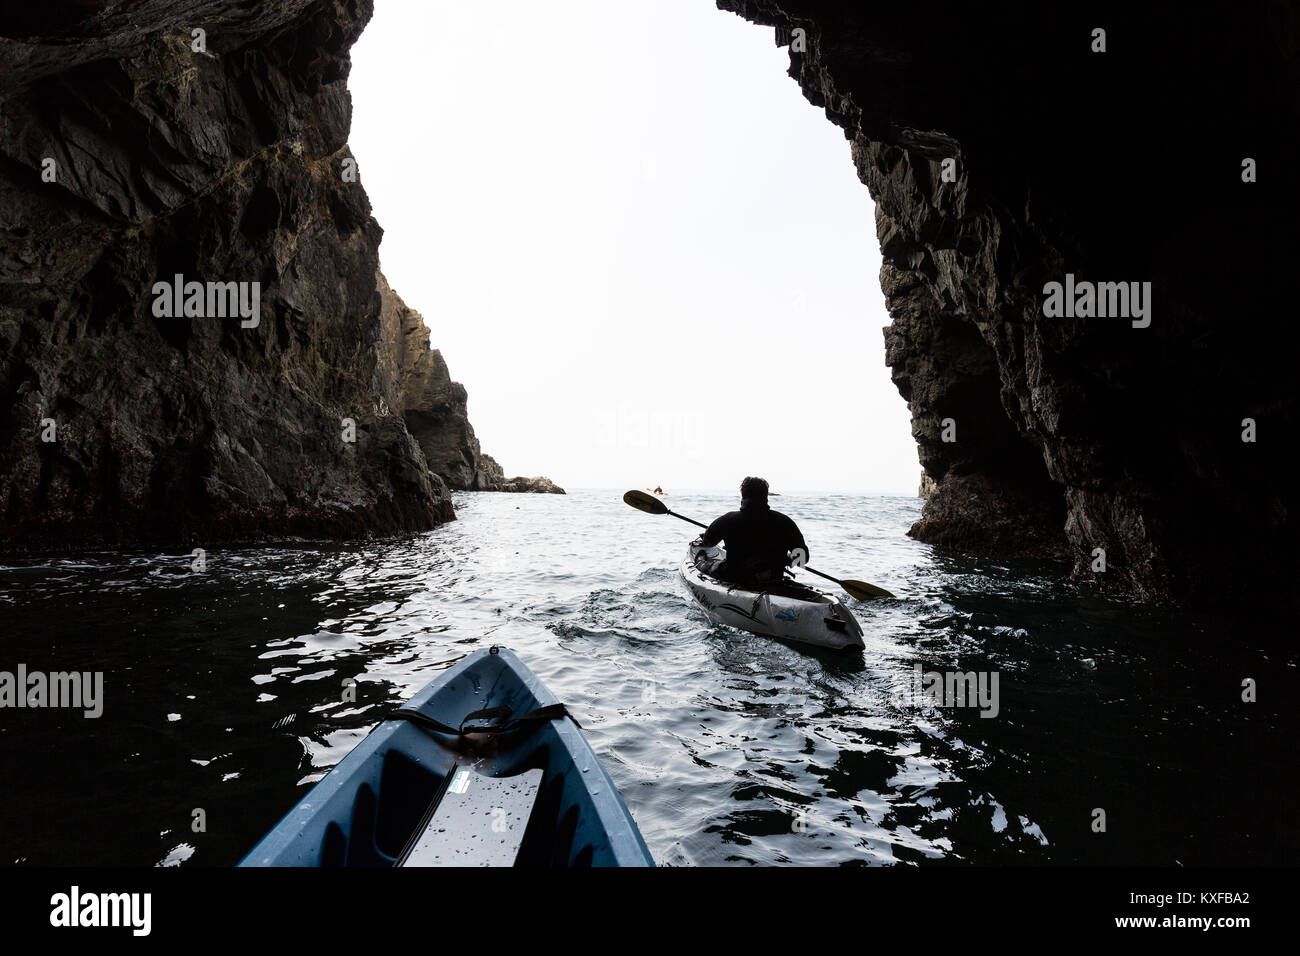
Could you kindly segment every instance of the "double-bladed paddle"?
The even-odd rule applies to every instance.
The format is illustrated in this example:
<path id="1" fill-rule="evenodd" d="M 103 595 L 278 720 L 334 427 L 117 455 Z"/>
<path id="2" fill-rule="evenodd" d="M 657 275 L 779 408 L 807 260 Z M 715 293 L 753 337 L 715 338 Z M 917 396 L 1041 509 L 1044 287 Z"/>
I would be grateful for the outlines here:
<path id="1" fill-rule="evenodd" d="M 635 490 L 630 490 L 622 496 L 625 503 L 645 513 L 655 515 L 670 515 L 702 528 L 708 528 L 704 524 L 674 512 L 665 505 L 662 500 L 647 493 Z M 837 584 L 853 597 L 862 601 L 885 597 L 895 597 L 891 592 L 866 582 L 849 579 L 839 579 L 806 566 L 804 570 Z"/>

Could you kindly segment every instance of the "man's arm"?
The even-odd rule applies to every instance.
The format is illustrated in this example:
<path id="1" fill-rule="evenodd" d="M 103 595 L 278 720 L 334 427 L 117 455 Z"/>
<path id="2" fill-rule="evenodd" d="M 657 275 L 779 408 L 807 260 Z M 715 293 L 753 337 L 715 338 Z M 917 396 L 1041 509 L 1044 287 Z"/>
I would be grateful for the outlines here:
<path id="1" fill-rule="evenodd" d="M 704 547 L 712 547 L 718 545 L 725 537 L 727 514 L 715 519 L 701 536 L 697 539 L 700 545 Z"/>
<path id="2" fill-rule="evenodd" d="M 786 519 L 788 527 L 788 531 L 787 538 L 788 542 L 787 551 L 792 551 L 797 548 L 801 548 L 805 554 L 805 562 L 810 559 L 810 553 L 806 543 L 802 534 L 796 523 L 787 516 Z"/>

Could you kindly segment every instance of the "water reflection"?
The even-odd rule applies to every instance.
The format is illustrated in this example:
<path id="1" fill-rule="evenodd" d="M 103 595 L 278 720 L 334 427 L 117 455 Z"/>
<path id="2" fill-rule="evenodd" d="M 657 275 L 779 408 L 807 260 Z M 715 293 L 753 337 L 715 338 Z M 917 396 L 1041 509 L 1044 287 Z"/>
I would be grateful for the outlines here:
<path id="1" fill-rule="evenodd" d="M 915 499 L 787 498 L 824 571 L 881 583 L 900 600 L 853 605 L 867 634 L 860 658 L 814 652 L 712 625 L 691 607 L 674 575 L 691 528 L 632 512 L 612 493 L 567 496 L 459 495 L 460 520 L 425 536 L 353 545 L 210 549 L 203 574 L 183 555 L 105 554 L 47 560 L 9 558 L 0 569 L 4 668 L 104 670 L 106 704 L 98 722 L 61 711 L 7 710 L 0 725 L 0 860 L 31 863 L 231 864 L 388 711 L 471 650 L 494 642 L 510 646 L 575 710 L 658 859 L 664 864 L 1117 863 L 1284 861 L 1297 839 L 1282 823 L 1294 746 L 1280 702 L 1243 709 L 1235 689 L 1242 673 L 1278 688 L 1294 681 L 1295 651 L 1264 651 L 1225 626 L 1092 598 L 1065 587 L 1050 566 L 1009 567 L 933 551 L 902 536 L 919 507 Z M 919 705 L 910 693 L 917 669 L 998 672 L 999 716 Z M 706 518 L 731 506 L 725 498 L 677 498 L 674 510 Z M 1088 827 L 1093 807 L 1109 806 L 1113 830 L 1102 840 Z M 194 830 L 194 810 L 203 810 L 207 828 Z"/>

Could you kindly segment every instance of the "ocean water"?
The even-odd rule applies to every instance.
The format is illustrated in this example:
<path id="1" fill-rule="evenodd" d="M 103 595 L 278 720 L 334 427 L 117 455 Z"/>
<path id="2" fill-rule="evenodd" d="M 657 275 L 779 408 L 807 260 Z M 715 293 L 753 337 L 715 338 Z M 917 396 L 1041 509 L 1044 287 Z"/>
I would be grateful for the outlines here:
<path id="1" fill-rule="evenodd" d="M 867 635 L 861 656 L 815 652 L 711 624 L 687 599 L 675 567 L 697 528 L 632 510 L 613 489 L 557 495 L 458 494 L 458 520 L 427 534 L 365 543 L 212 548 L 200 573 L 188 554 L 114 553 L 0 559 L 0 669 L 103 671 L 103 716 L 53 709 L 0 709 L 0 862 L 13 864 L 231 865 L 388 711 L 468 652 L 494 643 L 510 647 L 571 707 L 662 865 L 1114 864 L 1295 863 L 1300 839 L 1293 816 L 1295 641 L 1258 617 L 1211 620 L 1092 597 L 1063 581 L 1060 567 L 1000 564 L 941 552 L 905 537 L 921 506 L 914 497 L 786 496 L 772 502 L 800 522 L 819 570 L 886 586 L 898 599 L 851 605 Z M 997 710 L 937 706 L 914 693 L 916 670 L 997 675 Z M 734 506 L 732 495 L 668 497 L 670 508 L 704 521 Z M 1246 679 L 1255 681 L 1257 701 L 1241 700 Z M 346 680 L 356 680 L 355 702 L 343 699 Z"/>

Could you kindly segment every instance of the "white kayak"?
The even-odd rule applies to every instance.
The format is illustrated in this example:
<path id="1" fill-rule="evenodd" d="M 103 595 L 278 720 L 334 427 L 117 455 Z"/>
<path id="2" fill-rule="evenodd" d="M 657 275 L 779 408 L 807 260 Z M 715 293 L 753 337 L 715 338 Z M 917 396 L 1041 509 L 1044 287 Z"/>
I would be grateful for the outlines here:
<path id="1" fill-rule="evenodd" d="M 851 612 L 842 602 L 817 589 L 791 581 L 784 581 L 764 590 L 754 590 L 709 576 L 696 565 L 696 557 L 702 552 L 711 561 L 726 557 L 722 547 L 703 548 L 691 546 L 679 569 L 690 595 L 712 621 L 758 634 L 831 649 L 860 649 L 864 647 L 862 628 Z"/>

